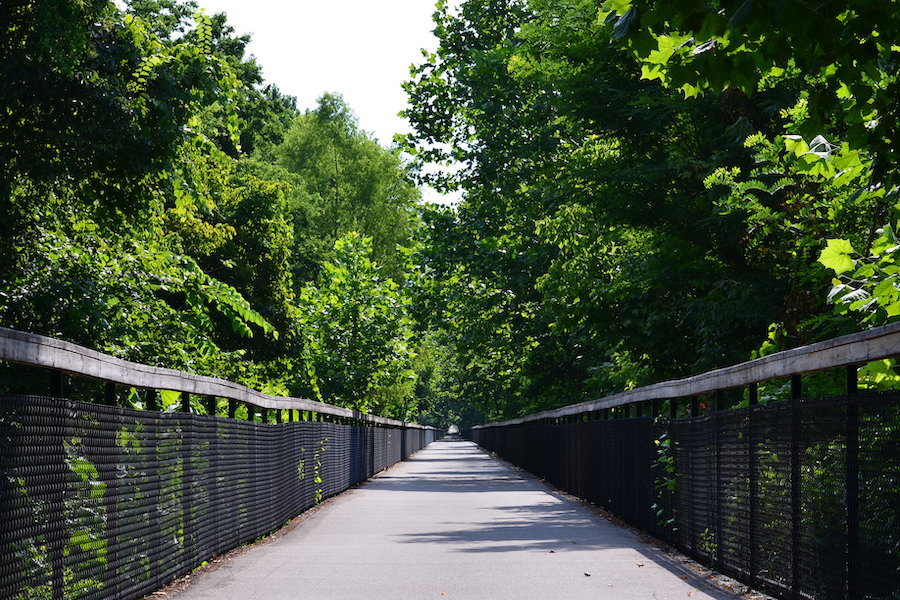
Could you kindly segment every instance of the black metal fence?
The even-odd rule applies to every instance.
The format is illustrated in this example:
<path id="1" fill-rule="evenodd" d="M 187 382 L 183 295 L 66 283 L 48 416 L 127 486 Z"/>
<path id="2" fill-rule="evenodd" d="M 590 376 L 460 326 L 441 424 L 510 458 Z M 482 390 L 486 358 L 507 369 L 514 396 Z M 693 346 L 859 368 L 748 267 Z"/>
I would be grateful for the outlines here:
<path id="1" fill-rule="evenodd" d="M 354 425 L 316 421 L 267 424 L 203 415 L 142 411 L 35 396 L 0 396 L 0 599 L 86 599 L 137 598 L 152 592 L 215 555 L 266 534 L 325 497 L 338 493 L 397 462 L 431 442 L 436 434 L 433 429 Z"/>
<path id="2" fill-rule="evenodd" d="M 605 508 L 630 523 L 668 541 L 699 560 L 777 597 L 821 599 L 900 599 L 900 392 L 885 392 L 806 400 L 795 400 L 714 412 L 694 418 L 609 418 L 609 411 L 474 429 L 469 434 L 479 445 L 566 490 Z"/>

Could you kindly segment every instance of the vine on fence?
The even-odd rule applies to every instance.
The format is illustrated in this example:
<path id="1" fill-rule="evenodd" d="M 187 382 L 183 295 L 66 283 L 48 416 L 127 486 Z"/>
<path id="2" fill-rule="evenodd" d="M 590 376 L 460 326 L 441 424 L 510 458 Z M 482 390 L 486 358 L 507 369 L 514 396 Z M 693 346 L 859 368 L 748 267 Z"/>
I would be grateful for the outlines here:
<path id="1" fill-rule="evenodd" d="M 655 480 L 657 491 L 657 502 L 650 507 L 655 511 L 658 524 L 663 527 L 668 528 L 674 525 L 675 519 L 673 514 L 667 514 L 666 508 L 669 503 L 667 499 L 674 495 L 676 487 L 676 470 L 674 453 L 672 451 L 672 440 L 665 431 L 655 441 L 657 456 L 656 464 L 658 476 Z"/>

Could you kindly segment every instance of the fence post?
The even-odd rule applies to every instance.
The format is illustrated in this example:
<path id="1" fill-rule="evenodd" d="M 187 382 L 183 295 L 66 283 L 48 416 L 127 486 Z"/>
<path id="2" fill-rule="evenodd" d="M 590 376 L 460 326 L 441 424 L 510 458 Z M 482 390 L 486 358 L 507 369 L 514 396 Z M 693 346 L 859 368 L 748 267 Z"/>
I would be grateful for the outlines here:
<path id="1" fill-rule="evenodd" d="M 182 392 L 181 397 L 181 412 L 186 413 L 191 413 L 190 404 L 190 394 L 187 392 Z"/>
<path id="2" fill-rule="evenodd" d="M 109 406 L 117 406 L 116 384 L 112 382 L 107 381 L 105 384 L 104 403 Z"/>
<path id="3" fill-rule="evenodd" d="M 210 425 L 216 432 L 208 440 L 209 464 L 208 462 L 209 475 L 207 481 L 207 496 L 209 509 L 212 514 L 211 518 L 218 522 L 222 519 L 220 504 L 216 499 L 218 490 L 219 462 L 219 445 L 223 424 L 216 419 Z M 213 553 L 218 554 L 220 550 L 220 528 L 214 526 L 211 547 Z M 209 396 L 212 406 L 211 416 L 216 416 L 217 397 Z"/>
<path id="4" fill-rule="evenodd" d="M 756 529 L 758 520 L 758 491 L 756 433 L 754 425 L 754 418 L 758 401 L 758 383 L 753 383 L 748 386 L 748 460 L 749 474 L 748 478 L 749 494 L 749 515 L 750 521 L 748 530 L 749 546 L 749 582 L 753 588 L 757 585 L 758 558 Z"/>
<path id="5" fill-rule="evenodd" d="M 715 394 L 713 420 L 714 427 L 716 492 L 715 496 L 716 510 L 716 552 L 714 558 L 717 570 L 722 571 L 723 541 L 724 537 L 722 532 L 723 526 L 723 486 L 721 461 L 722 463 L 722 441 L 720 417 L 724 406 L 724 393 L 719 389 Z"/>
<path id="6" fill-rule="evenodd" d="M 194 420 L 185 415 L 178 415 L 182 431 L 182 488 L 181 492 L 182 498 L 181 502 L 184 546 L 183 547 L 184 554 L 192 564 L 196 558 L 195 527 L 194 517 L 195 511 L 193 475 L 193 459 L 195 440 Z M 188 392 L 183 392 L 182 397 L 183 404 L 181 412 L 189 413 L 190 409 Z M 184 410 L 185 406 L 187 403 L 187 410 Z"/>
<path id="7" fill-rule="evenodd" d="M 51 490 L 48 494 L 49 504 L 52 508 L 45 518 L 44 526 L 50 565 L 51 595 L 52 600 L 65 600 L 65 544 L 68 537 L 64 510 L 66 486 L 64 478 L 61 477 L 50 486 Z M 68 419 L 61 417 L 61 425 L 62 433 L 58 442 L 53 444 L 52 458 L 55 465 L 65 465 L 67 460 L 63 449 L 65 440 L 68 436 Z M 63 373 L 58 370 L 51 370 L 50 375 L 50 396 L 60 400 L 63 396 Z"/>
<path id="8" fill-rule="evenodd" d="M 216 416 L 217 400 L 216 396 L 206 396 L 206 411 L 209 416 Z"/>
<path id="9" fill-rule="evenodd" d="M 58 370 L 52 370 L 50 373 L 50 396 L 56 398 L 62 398 L 64 393 L 63 378 L 62 372 Z"/>
<path id="10" fill-rule="evenodd" d="M 117 473 L 118 469 L 119 448 L 116 442 L 116 433 L 122 424 L 120 412 L 110 416 L 116 426 L 112 431 L 106 431 L 100 434 L 101 445 L 105 451 L 106 456 L 98 463 L 98 473 L 101 480 L 107 483 L 103 499 L 103 503 L 106 514 L 106 539 L 107 543 L 106 566 L 106 583 L 109 587 L 110 597 L 117 597 L 121 587 L 121 580 L 119 574 L 120 554 L 118 544 L 119 533 L 118 496 L 119 490 Z M 105 388 L 105 405 L 116 406 L 116 387 L 114 383 L 107 382 Z"/>
<path id="11" fill-rule="evenodd" d="M 400 443 L 401 449 L 400 453 L 401 457 L 401 461 L 407 459 L 407 450 L 406 433 L 408 428 L 408 424 L 404 421 L 400 429 Z"/>
<path id="12" fill-rule="evenodd" d="M 39 524 L 44 527 L 50 566 L 51 600 L 65 600 L 65 545 L 68 538 L 65 515 L 65 498 L 66 486 L 64 476 L 55 477 L 46 498 L 51 509 L 45 517 L 44 523 Z M 65 439 L 69 437 L 69 419 L 59 414 L 61 435 L 52 445 L 52 457 L 54 466 L 61 467 L 66 464 L 66 454 L 64 450 Z M 61 388 L 62 375 L 59 371 L 55 371 L 51 378 L 51 388 L 56 384 L 56 375 L 59 375 L 59 384 Z M 51 389 L 52 396 L 59 398 L 55 390 Z"/>
<path id="13" fill-rule="evenodd" d="M 113 579 L 112 589 L 117 593 L 120 588 L 118 569 L 119 556 L 118 549 L 118 538 L 117 534 L 119 526 L 117 502 L 117 490 L 114 484 L 117 480 L 117 469 L 118 447 L 116 441 L 116 434 L 114 432 L 108 443 L 109 455 L 113 465 L 105 465 L 103 479 L 108 482 L 105 493 L 105 507 L 107 511 L 107 557 L 108 571 Z M 116 383 L 108 381 L 105 383 L 104 404 L 113 407 L 118 405 Z M 120 424 L 120 415 L 116 415 L 115 420 Z"/>
<path id="14" fill-rule="evenodd" d="M 235 418 L 236 414 L 237 405 L 237 401 L 233 399 L 228 399 L 228 418 L 233 419 Z"/>
<path id="15" fill-rule="evenodd" d="M 800 553 L 802 508 L 801 497 L 801 478 L 802 474 L 800 462 L 801 448 L 801 419 L 800 400 L 802 396 L 802 383 L 800 375 L 792 375 L 791 380 L 791 398 L 790 402 L 791 424 L 791 562 L 791 597 L 796 600 L 800 598 Z"/>
<path id="16" fill-rule="evenodd" d="M 157 390 L 153 389 L 147 389 L 146 392 L 146 400 L 145 404 L 147 410 L 152 411 L 158 411 L 158 394 Z"/>
<path id="17" fill-rule="evenodd" d="M 688 487 L 686 518 L 688 529 L 688 535 L 687 537 L 691 553 L 697 554 L 697 538 L 695 526 L 694 511 L 696 507 L 693 502 L 695 489 L 694 472 L 694 443 L 696 427 L 696 423 L 692 420 L 685 423 L 690 433 L 689 439 L 692 440 L 684 454 L 686 460 L 686 464 L 683 471 L 686 475 L 686 484 Z M 691 413 L 693 417 L 693 407 L 695 404 L 695 399 L 690 397 Z"/>
<path id="18" fill-rule="evenodd" d="M 859 558 L 859 454 L 858 409 L 854 398 L 848 398 L 847 404 L 846 477 L 846 498 L 847 542 L 846 555 L 847 567 L 846 598 L 850 600 L 860 597 Z M 857 366 L 847 366 L 847 396 L 854 396 L 858 391 L 858 375 Z"/>

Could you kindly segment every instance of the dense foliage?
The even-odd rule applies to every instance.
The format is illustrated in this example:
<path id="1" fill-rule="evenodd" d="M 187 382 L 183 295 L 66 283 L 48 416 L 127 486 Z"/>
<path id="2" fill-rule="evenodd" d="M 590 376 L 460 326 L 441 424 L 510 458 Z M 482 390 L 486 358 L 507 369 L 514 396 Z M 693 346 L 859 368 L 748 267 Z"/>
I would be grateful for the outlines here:
<path id="1" fill-rule="evenodd" d="M 570 0 L 468 0 L 456 8 L 440 1 L 435 17 L 440 46 L 412 71 L 407 114 L 416 129 L 404 142 L 420 166 L 445 165 L 435 173 L 423 168 L 425 181 L 463 191 L 465 200 L 456 212 L 433 215 L 425 255 L 436 274 L 431 302 L 442 309 L 437 325 L 457 352 L 466 398 L 494 418 L 560 405 L 669 377 L 679 377 L 857 328 L 858 319 L 845 314 L 858 309 L 869 322 L 883 322 L 900 311 L 893 254 L 898 247 L 891 229 L 896 201 L 896 80 L 898 64 L 896 3 L 831 5 L 821 10 L 790 2 L 742 2 L 682 3 Z M 845 276 L 828 295 L 834 269 Z M 801 19 L 803 10 L 818 11 L 813 19 Z M 826 304 L 829 297 L 839 303 L 837 312 Z"/>
<path id="2" fill-rule="evenodd" d="M 896 263 L 898 45 L 897 2 L 825 4 L 815 9 L 796 2 L 720 0 L 704 3 L 610 0 L 467 0 L 454 7 L 440 0 L 434 17 L 439 47 L 411 69 L 406 115 L 415 129 L 390 150 L 370 139 L 339 94 L 324 94 L 315 108 L 303 111 L 270 83 L 222 14 L 207 16 L 190 0 L 131 0 L 123 10 L 108 1 L 12 1 L 1 5 L 0 75 L 0 324 L 72 340 L 130 359 L 228 377 L 274 393 L 299 394 L 391 416 L 463 424 L 567 404 L 657 380 L 687 375 L 895 318 L 900 312 L 900 269 Z M 421 206 L 413 178 L 463 193 L 460 206 Z"/>
<path id="3" fill-rule="evenodd" d="M 243 54 L 249 38 L 235 36 L 224 15 L 205 16 L 192 1 L 134 0 L 123 11 L 110 2 L 61 2 L 4 2 L 0 16 L 5 29 L 0 54 L 4 87 L 0 95 L 0 321 L 3 325 L 67 339 L 133 360 L 229 378 L 275 393 L 302 392 L 333 402 L 410 420 L 419 414 L 416 369 L 431 369 L 418 358 L 405 310 L 409 250 L 415 230 L 417 194 L 396 152 L 379 146 L 357 127 L 353 113 L 338 95 L 324 95 L 316 109 L 300 113 L 294 101 L 263 81 L 260 66 Z M 349 346 L 332 334 L 346 326 Z"/>

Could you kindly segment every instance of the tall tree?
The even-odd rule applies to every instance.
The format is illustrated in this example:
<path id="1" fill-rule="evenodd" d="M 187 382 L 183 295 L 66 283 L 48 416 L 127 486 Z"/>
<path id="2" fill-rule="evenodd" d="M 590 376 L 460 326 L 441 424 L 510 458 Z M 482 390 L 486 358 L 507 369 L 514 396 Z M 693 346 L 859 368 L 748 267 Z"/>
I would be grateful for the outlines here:
<path id="1" fill-rule="evenodd" d="M 240 155 L 255 156 L 267 161 L 274 161 L 273 150 L 282 140 L 293 118 L 298 114 L 295 98 L 282 94 L 276 85 L 264 81 L 262 67 L 253 56 L 247 56 L 246 50 L 251 38 L 249 34 L 237 35 L 224 12 L 209 16 L 211 37 L 209 41 L 211 52 L 226 63 L 240 82 L 235 91 L 231 110 L 226 110 L 222 102 L 215 102 L 206 107 L 200 116 L 203 131 L 224 151 L 235 158 Z M 191 26 L 194 17 L 201 9 L 195 0 L 127 0 L 128 11 L 144 20 L 150 29 L 162 42 L 170 45 L 196 41 L 197 31 Z M 240 133 L 235 137 L 232 133 L 234 128 Z"/>
<path id="2" fill-rule="evenodd" d="M 818 213 L 839 224 L 826 235 L 822 229 L 800 227 L 816 236 L 834 238 L 821 253 L 822 262 L 840 276 L 829 296 L 839 302 L 839 312 L 860 311 L 864 321 L 879 323 L 900 314 L 900 285 L 893 270 L 897 241 L 892 225 L 898 218 L 898 95 L 900 91 L 900 47 L 894 43 L 900 30 L 900 14 L 896 2 L 873 3 L 857 1 L 811 5 L 800 2 L 746 1 L 726 0 L 676 9 L 671 5 L 650 0 L 604 3 L 604 14 L 609 33 L 640 60 L 643 75 L 691 95 L 714 93 L 755 97 L 782 86 L 796 90 L 794 105 L 784 112 L 784 122 L 771 139 L 752 137 L 751 144 L 767 149 L 759 154 L 765 164 L 781 163 L 773 172 L 781 177 L 775 188 L 788 191 L 787 204 L 807 215 Z M 767 188 L 773 169 L 758 169 L 748 181 L 746 173 L 716 178 L 733 188 L 732 200 L 751 199 L 749 211 L 763 217 L 759 201 L 774 197 Z M 856 227 L 845 227 L 848 220 Z"/>
<path id="3" fill-rule="evenodd" d="M 628 52 L 610 45 L 593 2 L 570 0 L 468 0 L 456 10 L 440 4 L 436 18 L 440 47 L 415 69 L 407 87 L 412 107 L 406 112 L 417 130 L 405 140 L 420 164 L 462 161 L 463 168 L 426 176 L 439 185 L 461 187 L 466 199 L 454 215 L 436 217 L 427 251 L 438 276 L 436 303 L 444 303 L 467 376 L 472 397 L 496 416 L 575 400 L 662 378 L 679 376 L 742 360 L 764 339 L 772 322 L 801 340 L 835 330 L 818 289 L 827 285 L 828 273 L 815 263 L 818 237 L 839 231 L 858 231 L 872 203 L 847 196 L 833 203 L 821 203 L 812 174 L 800 173 L 786 185 L 771 167 L 769 150 L 744 142 L 778 129 L 783 118 L 792 118 L 800 91 L 794 82 L 782 82 L 754 96 L 727 94 L 684 100 L 679 93 L 642 78 L 640 64 Z M 758 173 L 755 205 L 727 180 L 735 172 Z"/>
<path id="4" fill-rule="evenodd" d="M 372 259 L 372 240 L 353 231 L 335 242 L 335 260 L 325 264 L 316 284 L 306 284 L 298 295 L 297 315 L 302 338 L 305 376 L 295 383 L 296 389 L 332 403 L 367 412 L 406 419 L 417 414 L 417 406 L 412 401 L 416 377 L 411 365 L 413 359 L 411 322 L 408 316 L 408 299 L 393 280 L 381 278 L 377 264 Z"/>
<path id="5" fill-rule="evenodd" d="M 329 257 L 335 241 L 352 230 L 372 238 L 374 257 L 389 276 L 398 277 L 403 269 L 397 258 L 396 245 L 409 245 L 416 221 L 416 205 L 420 194 L 407 177 L 406 168 L 396 152 L 382 147 L 361 130 L 350 108 L 339 95 L 325 94 L 320 98 L 317 108 L 296 117 L 277 152 L 280 164 L 286 171 L 295 188 L 291 205 L 297 214 L 295 236 L 299 244 L 307 244 L 311 239 L 315 246 L 306 245 L 298 255 L 307 255 L 306 263 L 298 265 L 295 274 L 299 283 L 316 275 L 316 265 Z"/>
<path id="6" fill-rule="evenodd" d="M 223 157 L 195 130 L 197 113 L 214 101 L 227 108 L 237 83 L 228 65 L 211 53 L 211 22 L 199 16 L 193 41 L 164 44 L 141 18 L 120 12 L 110 3 L 13 3 L 3 4 L 7 35 L 3 44 L 5 81 L 0 120 L 3 135 L 0 209 L 2 234 L 0 286 L 0 318 L 8 325 L 62 337 L 134 359 L 200 370 L 218 370 L 223 361 L 214 342 L 215 314 L 246 336 L 255 329 L 275 334 L 270 324 L 231 286 L 210 276 L 185 249 L 186 238 L 199 238 L 214 246 L 231 234 L 226 227 L 218 227 L 204 218 L 216 203 L 207 186 Z"/>

